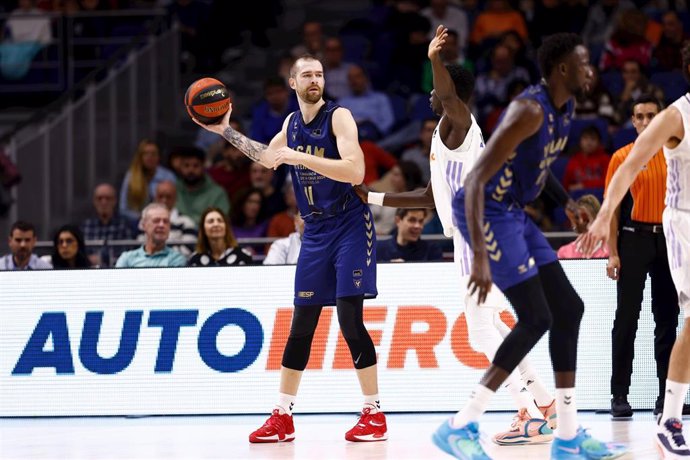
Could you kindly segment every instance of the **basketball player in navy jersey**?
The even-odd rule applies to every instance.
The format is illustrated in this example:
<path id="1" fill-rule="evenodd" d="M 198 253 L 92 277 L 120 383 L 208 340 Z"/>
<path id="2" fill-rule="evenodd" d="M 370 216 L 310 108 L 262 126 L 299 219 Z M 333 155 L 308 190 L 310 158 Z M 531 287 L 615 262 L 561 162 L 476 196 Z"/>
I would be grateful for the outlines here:
<path id="1" fill-rule="evenodd" d="M 470 274 L 471 249 L 462 236 L 452 215 L 452 199 L 483 152 L 485 144 L 481 130 L 470 110 L 469 104 L 474 88 L 474 75 L 458 64 L 443 65 L 439 53 L 449 31 L 440 24 L 428 48 L 428 56 L 432 65 L 433 85 L 430 101 L 431 108 L 441 118 L 433 133 L 429 156 L 431 177 L 426 188 L 400 193 L 383 193 L 371 192 L 362 184 L 355 189 L 362 200 L 370 204 L 402 208 L 435 208 L 444 229 L 444 235 L 453 238 L 454 250 L 454 264 L 458 269 L 460 298 L 464 299 L 464 307 L 470 342 L 476 350 L 482 352 L 491 360 L 503 339 L 511 330 L 500 318 L 500 312 L 509 308 L 509 304 L 497 288 L 491 290 L 483 305 L 478 306 L 475 296 L 468 296 L 466 287 Z M 519 410 L 509 429 L 493 436 L 493 441 L 500 445 L 520 445 L 549 442 L 553 437 L 553 429 L 558 425 L 554 398 L 526 357 L 519 363 L 519 373 L 513 372 L 504 383 Z M 576 220 L 579 214 L 569 212 L 573 225 L 581 225 Z M 556 179 L 551 185 L 560 186 L 561 194 L 567 195 Z M 570 208 L 577 207 L 574 201 L 569 200 Z"/>
<path id="2" fill-rule="evenodd" d="M 433 442 L 444 451 L 459 458 L 476 460 L 488 458 L 479 441 L 478 420 L 486 409 L 494 393 L 546 332 L 550 330 L 549 345 L 555 378 L 558 424 L 551 450 L 551 459 L 614 459 L 626 452 L 622 446 L 600 442 L 590 437 L 577 423 L 575 381 L 577 342 L 584 305 L 559 264 L 556 254 L 534 222 L 528 217 L 523 208 L 541 193 L 550 174 L 549 165 L 565 147 L 574 110 L 574 96 L 588 89 L 592 76 L 588 53 L 579 36 L 572 34 L 555 34 L 545 39 L 537 53 L 543 79 L 541 83 L 529 87 L 510 103 L 482 154 L 453 200 L 453 213 L 463 237 L 471 244 L 473 257 L 468 289 L 483 304 L 493 283 L 500 288 L 515 310 L 518 321 L 499 347 L 490 366 L 462 410 L 439 427 L 433 435 Z"/>
<path id="3" fill-rule="evenodd" d="M 387 439 L 386 420 L 379 403 L 375 346 L 363 322 L 363 299 L 377 296 L 376 279 L 376 245 L 372 214 L 369 209 L 356 195 L 352 185 L 361 183 L 364 175 L 364 157 L 358 141 L 357 126 L 349 110 L 323 99 L 324 73 L 321 61 L 307 55 L 298 59 L 291 68 L 289 84 L 298 96 L 299 110 L 287 117 L 280 132 L 273 138 L 268 146 L 249 139 L 229 126 L 231 108 L 219 124 L 201 126 L 221 135 L 251 159 L 269 168 L 276 168 L 284 163 L 289 167 L 300 213 L 305 222 L 302 245 L 296 268 L 294 310 L 290 333 L 282 358 L 280 392 L 277 404 L 265 424 L 249 436 L 250 442 L 262 443 L 291 441 L 295 438 L 292 411 L 302 374 L 308 362 L 312 340 L 323 306 L 335 305 L 341 331 L 348 345 L 364 397 L 364 405 L 359 421 L 344 437 L 350 441 L 379 441 Z"/>

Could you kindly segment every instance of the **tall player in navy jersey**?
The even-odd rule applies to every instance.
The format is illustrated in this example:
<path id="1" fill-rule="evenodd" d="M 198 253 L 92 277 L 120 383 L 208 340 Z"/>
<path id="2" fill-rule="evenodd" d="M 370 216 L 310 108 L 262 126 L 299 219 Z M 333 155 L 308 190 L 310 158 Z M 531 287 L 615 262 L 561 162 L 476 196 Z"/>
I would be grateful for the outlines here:
<path id="1" fill-rule="evenodd" d="M 264 425 L 249 435 L 249 441 L 258 443 L 291 441 L 295 438 L 292 411 L 302 374 L 308 362 L 312 340 L 323 306 L 335 305 L 341 331 L 349 347 L 364 398 L 364 405 L 359 421 L 344 437 L 350 441 L 381 441 L 387 438 L 386 420 L 379 403 L 375 346 L 363 322 L 363 299 L 377 296 L 376 275 L 375 231 L 370 210 L 355 194 L 352 185 L 361 183 L 364 175 L 364 157 L 358 141 L 357 126 L 349 110 L 323 99 L 324 73 L 322 63 L 312 56 L 303 56 L 291 67 L 289 84 L 298 96 L 299 110 L 287 117 L 280 132 L 273 138 L 268 146 L 249 139 L 229 126 L 230 110 L 218 125 L 201 125 L 206 129 L 220 134 L 252 160 L 274 169 L 283 164 L 289 165 L 300 214 L 305 222 L 302 245 L 296 268 L 294 310 L 290 333 L 283 353 L 279 399 L 271 415 Z"/>
<path id="2" fill-rule="evenodd" d="M 455 274 L 460 284 L 458 292 L 463 300 L 469 340 L 476 350 L 485 354 L 488 359 L 492 360 L 503 339 L 511 330 L 500 318 L 500 312 L 509 308 L 509 304 L 498 289 L 492 289 L 483 305 L 478 306 L 475 296 L 469 296 L 466 288 L 470 274 L 471 249 L 460 233 L 452 212 L 453 197 L 484 150 L 484 141 L 481 130 L 470 110 L 469 104 L 474 88 L 474 75 L 459 64 L 444 65 L 439 54 L 449 31 L 440 24 L 428 48 L 428 56 L 431 63 L 433 79 L 433 88 L 430 99 L 431 108 L 440 118 L 432 137 L 429 156 L 431 174 L 427 188 L 398 193 L 383 193 L 371 192 L 362 184 L 355 189 L 362 200 L 370 204 L 403 208 L 435 208 L 443 226 L 445 235 L 453 238 Z M 512 373 L 504 384 L 519 409 L 509 429 L 493 436 L 493 441 L 500 445 L 517 445 L 549 442 L 553 437 L 552 429 L 558 424 L 554 398 L 526 357 L 519 363 L 519 372 Z M 571 199 L 570 206 L 577 206 Z M 571 214 L 574 221 L 578 214 Z"/>
<path id="3" fill-rule="evenodd" d="M 574 96 L 588 89 L 592 76 L 588 53 L 579 36 L 572 34 L 556 34 L 545 39 L 537 53 L 543 79 L 541 83 L 529 87 L 508 106 L 481 156 L 453 200 L 453 213 L 463 237 L 471 243 L 473 257 L 468 289 L 483 304 L 494 282 L 511 303 L 519 320 L 499 347 L 489 368 L 463 408 L 452 418 L 440 426 L 433 435 L 434 444 L 457 458 L 476 460 L 488 458 L 479 441 L 477 420 L 486 409 L 494 393 L 546 332 L 550 330 L 549 347 L 555 378 L 558 424 L 551 450 L 551 459 L 590 459 L 615 458 L 626 452 L 622 446 L 602 443 L 590 437 L 577 423 L 575 392 L 575 376 L 578 333 L 584 306 L 561 267 L 554 251 L 538 228 L 522 209 L 541 193 L 550 174 L 549 165 L 565 147 L 574 110 Z"/>

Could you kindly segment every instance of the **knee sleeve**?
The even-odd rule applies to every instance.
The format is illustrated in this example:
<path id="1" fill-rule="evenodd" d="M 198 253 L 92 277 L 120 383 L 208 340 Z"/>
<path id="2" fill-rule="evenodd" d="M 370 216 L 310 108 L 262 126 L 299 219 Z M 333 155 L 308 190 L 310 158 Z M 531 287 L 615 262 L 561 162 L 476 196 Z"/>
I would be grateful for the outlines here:
<path id="1" fill-rule="evenodd" d="M 551 326 L 552 319 L 539 277 L 536 276 L 506 290 L 505 294 L 513 306 L 517 315 L 518 320 L 516 325 L 505 338 L 496 353 L 493 364 L 508 372 L 512 372 Z"/>
<path id="2" fill-rule="evenodd" d="M 580 324 L 584 311 L 584 303 L 570 283 L 559 262 L 555 262 L 539 268 L 539 276 L 544 287 L 544 291 L 553 319 L 549 343 L 550 352 L 553 366 L 555 372 L 565 372 L 576 371 L 577 346 Z"/>
<path id="3" fill-rule="evenodd" d="M 322 307 L 301 306 L 294 309 L 290 332 L 284 351 L 282 361 L 282 366 L 290 369 L 302 371 L 306 368 L 309 359 L 312 340 L 321 313 Z"/>
<path id="4" fill-rule="evenodd" d="M 497 320 L 498 312 L 494 309 L 487 307 L 480 307 L 472 296 L 467 295 L 465 301 L 466 306 L 465 311 L 469 341 L 472 347 L 477 351 L 485 354 L 488 360 L 492 361 L 498 348 L 502 342 L 504 337 L 499 331 L 496 326 L 496 321 L 500 322 L 500 318 Z"/>
<path id="5" fill-rule="evenodd" d="M 336 304 L 339 323 L 342 334 L 348 345 L 353 360 L 353 364 L 356 369 L 361 369 L 377 364 L 375 348 L 370 336 L 363 323 L 363 296 L 350 296 L 336 299 Z"/>

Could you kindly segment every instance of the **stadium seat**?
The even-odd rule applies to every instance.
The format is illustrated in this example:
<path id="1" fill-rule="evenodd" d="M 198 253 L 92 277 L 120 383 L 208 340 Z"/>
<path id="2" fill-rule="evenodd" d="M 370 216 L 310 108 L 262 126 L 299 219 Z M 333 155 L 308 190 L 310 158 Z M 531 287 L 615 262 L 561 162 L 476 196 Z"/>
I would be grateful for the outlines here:
<path id="1" fill-rule="evenodd" d="M 340 38 L 343 48 L 343 61 L 360 64 L 365 61 L 369 54 L 371 49 L 371 42 L 366 36 L 358 34 L 341 34 Z"/>
<path id="2" fill-rule="evenodd" d="M 632 142 L 636 139 L 637 135 L 636 128 L 630 127 L 628 128 L 621 128 L 613 135 L 612 140 L 612 153 L 624 146 Z"/>
<path id="3" fill-rule="evenodd" d="M 410 118 L 414 120 L 423 120 L 429 118 L 437 118 L 435 114 L 431 108 L 429 100 L 429 95 L 426 93 L 419 93 L 411 96 L 411 102 Z"/>
<path id="4" fill-rule="evenodd" d="M 623 79 L 621 73 L 616 70 L 609 70 L 599 76 L 601 82 L 603 86 L 612 96 L 616 97 L 620 95 L 623 89 L 624 85 Z"/>
<path id="5" fill-rule="evenodd" d="M 393 109 L 394 117 L 394 124 L 391 130 L 391 132 L 396 130 L 405 125 L 409 121 L 408 108 L 408 102 L 406 98 L 397 94 L 393 93 L 386 93 L 391 103 Z"/>
<path id="6" fill-rule="evenodd" d="M 650 78 L 650 82 L 660 87 L 664 93 L 665 100 L 664 102 L 668 105 L 680 97 L 687 92 L 688 86 L 681 71 L 667 71 L 663 72 L 657 72 L 652 74 Z"/>

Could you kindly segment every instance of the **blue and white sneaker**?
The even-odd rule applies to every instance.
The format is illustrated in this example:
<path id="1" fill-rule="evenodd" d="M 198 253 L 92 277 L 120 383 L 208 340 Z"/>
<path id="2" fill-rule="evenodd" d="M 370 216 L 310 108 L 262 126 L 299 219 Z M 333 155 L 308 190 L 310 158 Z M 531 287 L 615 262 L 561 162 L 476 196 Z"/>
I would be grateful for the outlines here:
<path id="1" fill-rule="evenodd" d="M 492 460 L 484 451 L 480 443 L 480 436 L 477 422 L 471 422 L 464 426 L 459 428 L 453 428 L 451 424 L 451 420 L 447 420 L 432 434 L 432 439 L 435 445 L 448 454 L 462 460 Z"/>
<path id="2" fill-rule="evenodd" d="M 657 431 L 654 439 L 662 459 L 690 459 L 690 449 L 687 445 L 684 439 L 682 422 L 676 418 L 669 418 L 664 424 L 660 424 L 661 414 L 657 420 Z"/>
<path id="3" fill-rule="evenodd" d="M 570 440 L 563 440 L 556 437 L 553 442 L 551 452 L 551 460 L 609 460 L 618 458 L 627 453 L 627 449 L 624 444 L 614 443 L 605 443 L 593 438 L 582 427 L 578 428 L 576 437 Z"/>

